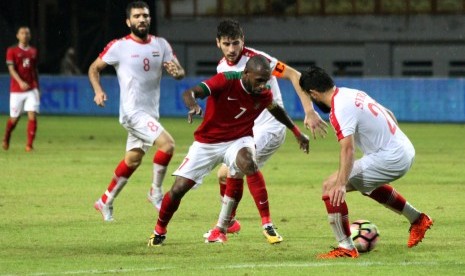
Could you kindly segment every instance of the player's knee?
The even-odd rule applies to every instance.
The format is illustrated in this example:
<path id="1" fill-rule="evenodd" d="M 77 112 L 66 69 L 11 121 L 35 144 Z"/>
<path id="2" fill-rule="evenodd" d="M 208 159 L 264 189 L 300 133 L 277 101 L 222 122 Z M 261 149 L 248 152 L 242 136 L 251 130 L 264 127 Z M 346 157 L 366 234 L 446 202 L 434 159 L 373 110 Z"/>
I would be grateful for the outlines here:
<path id="1" fill-rule="evenodd" d="M 179 177 L 177 177 L 175 182 L 171 188 L 170 191 L 170 197 L 174 200 L 181 200 L 184 195 L 195 185 L 195 182 Z"/>
<path id="2" fill-rule="evenodd" d="M 330 181 L 327 179 L 328 180 L 324 180 L 322 184 L 322 192 L 323 194 L 327 194 L 331 186 L 331 181 Z"/>
<path id="3" fill-rule="evenodd" d="M 225 184 L 226 182 L 228 171 L 227 167 L 223 165 L 218 169 L 217 176 L 218 180 L 220 183 L 224 183 Z"/>
<path id="4" fill-rule="evenodd" d="M 254 160 L 249 160 L 245 162 L 244 162 L 240 168 L 243 174 L 247 175 L 251 175 L 256 173 L 258 170 L 258 166 Z"/>

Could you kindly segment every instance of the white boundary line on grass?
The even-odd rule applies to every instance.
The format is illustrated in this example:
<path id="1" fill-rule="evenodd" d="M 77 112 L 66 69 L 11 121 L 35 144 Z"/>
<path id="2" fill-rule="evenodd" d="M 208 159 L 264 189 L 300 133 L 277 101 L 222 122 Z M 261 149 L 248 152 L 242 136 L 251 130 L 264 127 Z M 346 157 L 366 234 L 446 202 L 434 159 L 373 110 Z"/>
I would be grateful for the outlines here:
<path id="1" fill-rule="evenodd" d="M 347 262 L 331 262 L 299 263 L 267 264 L 241 264 L 220 266 L 216 266 L 208 269 L 220 270 L 225 269 L 261 268 L 267 268 L 306 267 L 322 267 L 339 265 L 337 266 L 358 266 L 362 267 L 377 266 L 437 266 L 441 264 L 438 262 L 401 262 L 397 263 L 381 262 L 357 262 L 353 263 Z M 96 274 L 119 273 L 153 272 L 167 270 L 175 270 L 179 267 L 167 266 L 165 267 L 135 268 L 99 270 L 79 270 L 73 271 L 51 272 L 42 272 L 23 274 L 25 273 L 17 274 L 0 274 L 2 276 L 10 276 L 23 275 L 32 276 L 55 275 L 78 275 L 85 274 L 89 275 Z M 448 264 L 459 265 L 464 265 L 465 262 L 454 262 Z"/>

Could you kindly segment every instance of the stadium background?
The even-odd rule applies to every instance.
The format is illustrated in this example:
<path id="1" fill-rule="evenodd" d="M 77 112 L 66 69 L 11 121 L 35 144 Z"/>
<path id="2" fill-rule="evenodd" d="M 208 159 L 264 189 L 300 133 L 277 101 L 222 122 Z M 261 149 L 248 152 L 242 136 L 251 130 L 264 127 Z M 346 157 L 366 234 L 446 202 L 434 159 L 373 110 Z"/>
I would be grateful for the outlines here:
<path id="1" fill-rule="evenodd" d="M 164 90 L 175 92 L 163 94 L 168 98 L 161 101 L 167 104 L 161 108 L 162 116 L 183 116 L 184 109 L 177 99 L 183 89 L 214 72 L 220 53 L 215 46 L 216 25 L 220 18 L 227 16 L 239 19 L 246 33 L 246 45 L 265 51 L 300 70 L 314 64 L 325 68 L 337 77 L 338 85 L 346 85 L 364 89 L 396 112 L 402 121 L 455 122 L 465 122 L 465 91 L 462 77 L 465 76 L 465 46 L 463 42 L 465 31 L 465 3 L 458 0 L 412 0 L 408 1 L 366 0 L 341 1 L 335 0 L 288 0 L 284 1 L 266 0 L 175 0 L 157 1 L 148 1 L 152 14 L 152 33 L 168 38 L 189 76 L 182 82 L 173 82 L 167 78 L 162 83 Z M 0 2 L 0 26 L 3 34 L 0 38 L 0 58 L 4 60 L 6 47 L 15 43 L 15 30 L 20 25 L 29 25 L 32 32 L 32 44 L 39 48 L 43 114 L 117 115 L 117 101 L 111 103 L 108 109 L 98 109 L 92 106 L 92 91 L 85 76 L 67 77 L 58 76 L 60 61 L 68 47 L 74 47 L 77 52 L 77 64 L 84 73 L 92 61 L 109 41 L 127 34 L 124 11 L 128 1 L 56 0 L 20 0 Z M 0 113 L 8 114 L 8 77 L 5 65 L 0 70 Z M 289 85 L 282 84 L 286 107 L 294 118 L 302 117 L 301 109 Z M 118 88 L 113 69 L 105 70 L 107 89 L 112 99 L 117 99 Z"/>

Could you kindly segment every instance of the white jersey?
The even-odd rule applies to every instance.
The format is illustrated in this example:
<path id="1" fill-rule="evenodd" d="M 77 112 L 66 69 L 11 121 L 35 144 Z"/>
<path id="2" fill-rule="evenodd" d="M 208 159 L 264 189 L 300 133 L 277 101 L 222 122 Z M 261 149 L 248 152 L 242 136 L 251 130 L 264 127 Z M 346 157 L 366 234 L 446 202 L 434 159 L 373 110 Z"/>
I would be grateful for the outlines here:
<path id="1" fill-rule="evenodd" d="M 404 147 L 413 148 L 411 143 L 395 122 L 382 106 L 364 92 L 359 90 L 344 88 L 336 88 L 331 105 L 330 121 L 335 130 L 338 141 L 352 134 L 356 144 L 365 155 L 381 151 L 389 151 L 396 154 L 403 154 L 397 149 L 403 149 Z"/>
<path id="2" fill-rule="evenodd" d="M 144 112 L 158 120 L 159 115 L 160 82 L 162 74 L 163 63 L 168 62 L 174 59 L 173 51 L 169 43 L 163 38 L 149 35 L 148 41 L 143 43 L 135 41 L 130 35 L 120 39 L 111 41 L 99 56 L 104 62 L 115 67 L 120 87 L 120 102 L 119 119 L 120 123 L 124 123 L 128 121 L 131 116 L 138 112 Z"/>
<path id="3" fill-rule="evenodd" d="M 279 61 L 276 58 L 272 57 L 265 53 L 252 48 L 244 47 L 243 51 L 241 52 L 241 56 L 236 63 L 231 63 L 223 57 L 220 61 L 217 67 L 217 73 L 225 72 L 230 71 L 243 71 L 247 62 L 250 57 L 257 55 L 262 55 L 268 59 L 270 63 L 271 70 L 274 71 Z M 254 127 L 265 126 L 268 128 L 273 127 L 281 127 L 285 126 L 278 121 L 265 109 L 254 122 Z M 283 103 L 281 94 L 276 77 L 272 75 L 269 83 L 273 96 L 274 101 L 278 103 L 283 108 Z"/>

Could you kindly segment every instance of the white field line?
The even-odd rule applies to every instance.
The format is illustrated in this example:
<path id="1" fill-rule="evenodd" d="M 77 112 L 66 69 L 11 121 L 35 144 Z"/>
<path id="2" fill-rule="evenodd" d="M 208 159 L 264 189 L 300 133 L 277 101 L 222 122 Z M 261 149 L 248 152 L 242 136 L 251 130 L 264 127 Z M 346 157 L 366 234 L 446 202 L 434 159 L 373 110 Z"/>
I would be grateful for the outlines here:
<path id="1" fill-rule="evenodd" d="M 441 265 L 464 265 L 465 262 L 439 263 L 440 262 L 401 262 L 397 263 L 387 262 L 356 262 L 352 263 L 344 262 L 330 262 L 302 263 L 262 264 L 240 264 L 220 266 L 210 267 L 209 269 L 219 270 L 226 269 L 242 269 L 247 268 L 251 269 L 256 268 L 275 268 L 298 267 L 316 267 L 339 266 L 357 266 L 361 267 L 380 266 L 390 266 L 388 267 L 402 266 L 406 267 L 411 266 L 432 266 L 430 267 Z M 96 274 L 121 273 L 153 272 L 159 271 L 174 270 L 178 269 L 178 267 L 170 266 L 164 267 L 134 268 L 102 270 L 80 270 L 72 271 L 50 272 L 40 272 L 25 274 L 24 273 L 18 274 L 0 274 L 0 276 L 14 276 L 23 275 L 32 276 L 55 275 L 78 275 L 85 274 L 89 275 Z"/>

